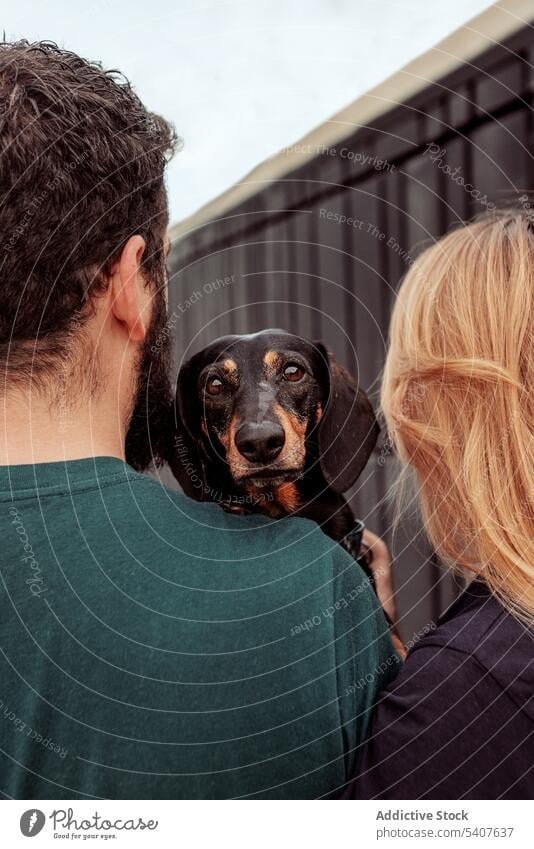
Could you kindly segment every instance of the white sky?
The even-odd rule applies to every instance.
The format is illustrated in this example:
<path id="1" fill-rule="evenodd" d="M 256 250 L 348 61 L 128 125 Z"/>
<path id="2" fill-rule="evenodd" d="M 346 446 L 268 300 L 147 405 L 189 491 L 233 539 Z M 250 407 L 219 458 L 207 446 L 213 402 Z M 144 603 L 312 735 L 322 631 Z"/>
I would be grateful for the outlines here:
<path id="1" fill-rule="evenodd" d="M 171 222 L 185 217 L 229 187 L 262 160 L 290 144 L 489 5 L 487 0 L 350 0 L 164 0 L 99 0 L 76 4 L 69 0 L 3 0 L 2 23 L 7 38 L 50 39 L 91 59 L 100 59 L 106 66 L 119 68 L 130 78 L 147 106 L 173 121 L 186 144 L 168 170 Z"/>

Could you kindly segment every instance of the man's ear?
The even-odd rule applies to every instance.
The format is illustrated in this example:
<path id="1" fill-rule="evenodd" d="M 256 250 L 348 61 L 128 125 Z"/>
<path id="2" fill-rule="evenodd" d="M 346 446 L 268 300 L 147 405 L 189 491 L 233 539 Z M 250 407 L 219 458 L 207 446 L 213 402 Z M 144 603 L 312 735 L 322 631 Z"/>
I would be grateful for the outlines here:
<path id="1" fill-rule="evenodd" d="M 185 494 L 197 500 L 204 500 L 204 471 L 199 446 L 201 435 L 197 396 L 197 368 L 196 357 L 193 357 L 180 367 L 177 382 L 174 409 L 174 430 L 173 443 L 170 455 L 167 459 L 172 472 Z"/>
<path id="2" fill-rule="evenodd" d="M 355 483 L 365 466 L 376 443 L 380 429 L 368 398 L 364 391 L 358 387 L 357 382 L 347 370 L 339 365 L 322 343 L 315 343 L 324 363 L 325 384 L 325 406 L 318 430 L 318 443 L 320 467 L 327 483 L 335 492 L 344 493 Z"/>
<path id="3" fill-rule="evenodd" d="M 149 295 L 145 296 L 145 282 L 141 274 L 142 260 L 145 249 L 145 240 L 139 235 L 135 235 L 129 238 L 120 255 L 113 265 L 111 272 L 111 278 L 112 296 L 111 307 L 113 314 L 117 321 L 124 325 L 130 340 L 134 342 L 143 342 L 146 335 L 146 328 L 149 322 L 150 312 L 147 308 L 149 301 Z"/>

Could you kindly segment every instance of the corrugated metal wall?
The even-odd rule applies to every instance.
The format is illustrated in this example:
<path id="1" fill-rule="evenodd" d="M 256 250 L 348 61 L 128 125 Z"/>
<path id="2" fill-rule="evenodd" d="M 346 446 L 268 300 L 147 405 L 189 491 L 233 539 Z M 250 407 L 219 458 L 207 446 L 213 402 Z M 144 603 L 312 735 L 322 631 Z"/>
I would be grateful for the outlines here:
<path id="1" fill-rule="evenodd" d="M 534 58 L 531 30 L 525 30 L 385 114 L 332 148 L 314 150 L 315 157 L 300 169 L 273 183 L 244 203 L 175 244 L 170 257 L 170 313 L 175 338 L 177 362 L 219 335 L 279 327 L 325 342 L 354 373 L 376 402 L 385 349 L 388 321 L 396 287 L 419 250 L 454 224 L 484 210 L 486 204 L 506 200 L 532 188 L 532 90 Z M 396 473 L 393 458 L 380 446 L 357 487 L 352 500 L 357 513 L 392 544 L 396 557 L 395 578 L 406 639 L 448 605 L 456 592 L 452 580 L 440 570 L 420 531 L 417 517 L 406 517 L 392 539 L 391 483 Z"/>

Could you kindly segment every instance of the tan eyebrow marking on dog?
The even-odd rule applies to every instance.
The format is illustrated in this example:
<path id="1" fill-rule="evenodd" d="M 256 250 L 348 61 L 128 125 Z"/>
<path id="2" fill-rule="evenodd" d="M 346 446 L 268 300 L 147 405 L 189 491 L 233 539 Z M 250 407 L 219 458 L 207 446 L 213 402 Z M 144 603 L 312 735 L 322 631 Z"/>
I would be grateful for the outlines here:
<path id="1" fill-rule="evenodd" d="M 222 366 L 225 372 L 231 375 L 235 375 L 237 372 L 237 364 L 232 358 L 228 358 L 223 361 Z"/>
<path id="2" fill-rule="evenodd" d="M 276 369 L 279 361 L 280 355 L 275 351 L 270 350 L 265 353 L 263 360 L 268 372 L 274 372 Z"/>

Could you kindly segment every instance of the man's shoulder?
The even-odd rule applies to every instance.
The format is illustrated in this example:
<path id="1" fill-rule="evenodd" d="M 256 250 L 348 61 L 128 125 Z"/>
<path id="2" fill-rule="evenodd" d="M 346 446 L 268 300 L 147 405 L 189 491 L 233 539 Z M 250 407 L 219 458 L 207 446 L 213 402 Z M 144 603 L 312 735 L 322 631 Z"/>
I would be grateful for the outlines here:
<path id="1" fill-rule="evenodd" d="M 133 520 L 126 519 L 132 535 L 131 547 L 142 562 L 162 560 L 174 579 L 205 593 L 206 615 L 213 615 L 212 606 L 246 619 L 277 621 L 277 639 L 288 638 L 303 650 L 304 641 L 310 650 L 320 645 L 335 654 L 341 651 L 340 644 L 357 642 L 360 650 L 377 639 L 377 603 L 368 580 L 357 563 L 313 521 L 298 517 L 290 517 L 274 520 L 263 515 L 239 515 L 227 512 L 215 503 L 197 502 L 149 477 L 138 476 L 129 503 Z M 140 513 L 146 529 L 141 530 L 139 522 Z"/>
<path id="2" fill-rule="evenodd" d="M 165 485 L 160 479 L 145 475 L 137 475 L 131 491 L 124 489 L 120 497 L 124 499 L 124 507 L 138 530 L 141 514 L 150 534 L 162 540 L 162 544 L 174 546 L 185 555 L 234 565 L 245 564 L 250 571 L 270 569 L 273 578 L 281 573 L 304 577 L 304 573 L 319 575 L 328 583 L 348 567 L 354 570 L 358 578 L 362 574 L 357 565 L 333 540 L 326 536 L 314 521 L 298 517 L 273 519 L 262 514 L 241 515 L 226 511 L 217 503 L 196 501 Z"/>
<path id="3" fill-rule="evenodd" d="M 322 550 L 339 547 L 321 531 L 315 522 L 301 517 L 287 517 L 280 519 L 274 519 L 262 514 L 241 513 L 225 510 L 219 502 L 197 501 L 170 487 L 162 479 L 144 474 L 136 475 L 137 490 L 141 497 L 138 502 L 150 509 L 160 511 L 165 518 L 189 525 L 199 523 L 215 530 L 228 531 L 240 536 L 253 533 L 255 537 L 261 536 L 267 541 L 270 537 L 289 540 L 293 538 L 302 542 L 309 539 Z"/>

